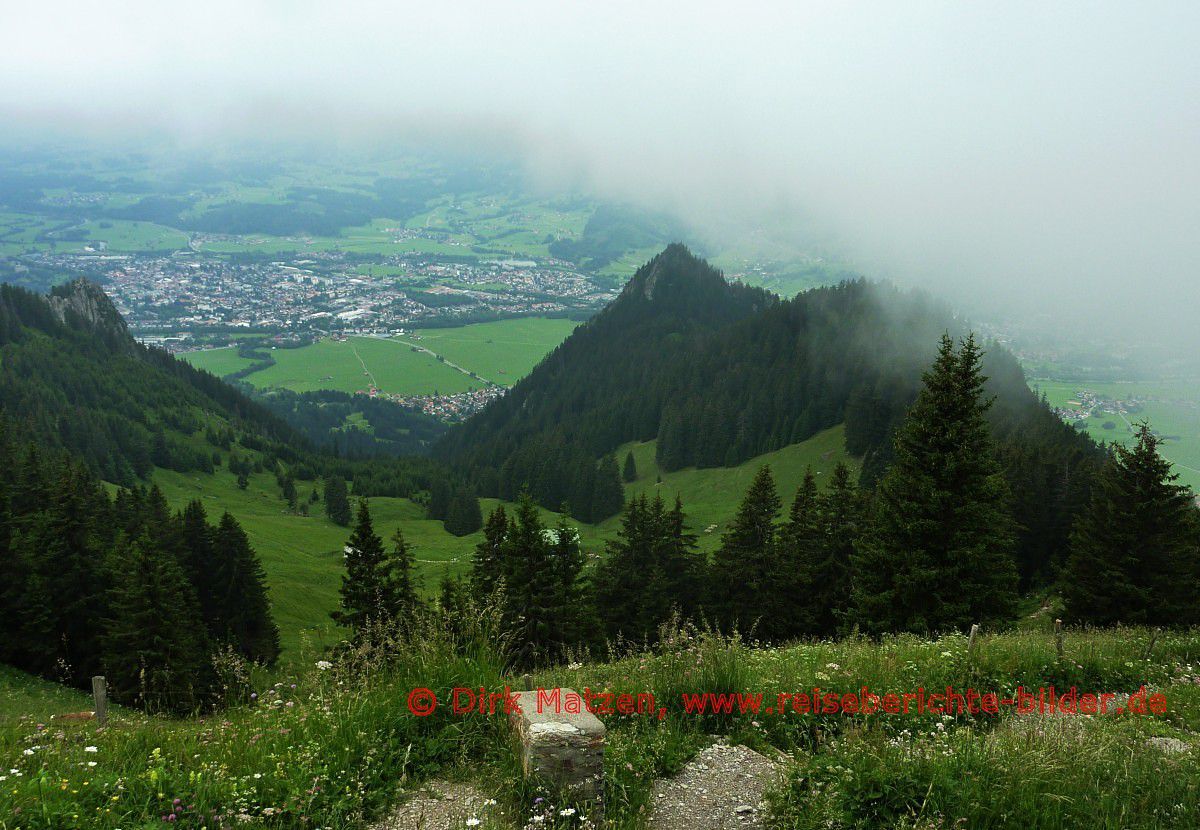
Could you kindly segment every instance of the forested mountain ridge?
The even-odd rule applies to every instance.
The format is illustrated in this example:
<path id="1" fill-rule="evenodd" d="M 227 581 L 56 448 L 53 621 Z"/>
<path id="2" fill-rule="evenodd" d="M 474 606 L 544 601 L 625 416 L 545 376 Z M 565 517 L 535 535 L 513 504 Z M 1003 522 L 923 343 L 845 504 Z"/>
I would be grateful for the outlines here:
<path id="1" fill-rule="evenodd" d="M 83 279 L 55 288 L 48 297 L 7 285 L 0 288 L 0 406 L 10 417 L 14 431 L 45 446 L 67 449 L 109 482 L 128 485 L 147 475 L 154 465 L 181 470 L 212 470 L 212 454 L 183 439 L 202 430 L 236 430 L 249 440 L 300 450 L 306 442 L 280 419 L 210 374 L 198 371 L 161 350 L 140 345 L 129 336 L 123 320 L 102 290 Z M 228 446 L 228 433 L 214 442 Z"/>
<path id="2" fill-rule="evenodd" d="M 352 483 L 354 495 L 411 497 L 424 493 L 433 519 L 447 519 L 455 493 L 465 507 L 468 494 L 458 482 L 448 480 L 439 466 L 420 458 L 357 459 L 314 448 L 302 432 L 238 389 L 160 349 L 137 344 L 102 288 L 78 279 L 43 295 L 10 285 L 0 285 L 0 415 L 6 418 L 12 440 L 34 443 L 45 450 L 63 450 L 104 481 L 127 487 L 147 482 L 154 469 L 207 473 L 224 464 L 235 474 L 267 471 L 275 475 L 285 500 L 292 501 L 295 480 L 339 478 Z M 310 408 L 297 416 L 306 422 L 321 415 L 305 402 Z"/>
<path id="3" fill-rule="evenodd" d="M 607 456 L 624 442 L 657 439 L 658 461 L 664 469 L 729 466 L 808 438 L 826 428 L 845 423 L 847 450 L 864 458 L 863 483 L 871 486 L 889 462 L 893 432 L 914 400 L 942 334 L 965 335 L 965 327 L 950 312 L 923 295 L 861 280 L 810 290 L 788 300 L 724 280 L 720 273 L 679 245 L 673 245 L 637 272 L 613 304 L 579 329 L 504 398 L 444 437 L 434 452 L 470 474 L 481 494 L 513 499 L 525 486 L 542 505 L 555 508 L 566 503 L 577 517 L 592 521 L 607 517 L 592 494 L 608 480 L 615 466 Z M 1000 347 L 990 346 L 984 360 L 988 394 L 996 399 L 988 417 L 1014 494 L 1022 544 L 1017 558 L 1024 578 L 1048 570 L 1052 553 L 1064 547 L 1071 518 L 1086 497 L 1090 474 L 1103 455 L 1098 447 L 1063 423 L 1030 390 L 1014 357 Z"/>

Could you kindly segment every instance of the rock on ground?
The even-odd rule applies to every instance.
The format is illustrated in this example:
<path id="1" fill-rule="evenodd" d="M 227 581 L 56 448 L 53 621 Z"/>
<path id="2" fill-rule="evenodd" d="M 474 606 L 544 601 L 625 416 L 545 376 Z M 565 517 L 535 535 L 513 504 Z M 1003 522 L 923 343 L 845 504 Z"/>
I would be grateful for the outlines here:
<path id="1" fill-rule="evenodd" d="M 674 777 L 656 782 L 651 794 L 650 812 L 646 826 L 651 830 L 761 830 L 765 825 L 763 796 L 767 788 L 778 779 L 779 767 L 775 762 L 746 747 L 715 744 L 703 750 Z"/>
<path id="2" fill-rule="evenodd" d="M 498 809 L 494 804 L 488 804 L 489 797 L 472 785 L 438 780 L 427 783 L 410 797 L 406 798 L 388 818 L 374 825 L 372 830 L 466 830 L 468 819 L 480 819 L 490 818 L 494 821 L 484 826 L 496 827 L 495 817 L 489 814 Z"/>

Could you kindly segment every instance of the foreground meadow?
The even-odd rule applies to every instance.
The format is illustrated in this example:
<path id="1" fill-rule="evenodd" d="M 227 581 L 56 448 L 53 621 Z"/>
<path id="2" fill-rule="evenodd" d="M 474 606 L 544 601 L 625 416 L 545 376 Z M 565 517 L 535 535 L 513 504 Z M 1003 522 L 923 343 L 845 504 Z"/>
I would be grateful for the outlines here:
<path id="1" fill-rule="evenodd" d="M 719 737 L 748 745 L 782 762 L 786 773 L 771 795 L 770 827 L 782 828 L 848 827 L 1097 828 L 1196 827 L 1200 815 L 1200 632 L 1157 633 L 1144 629 L 1067 632 L 1059 660 L 1052 633 L 1039 623 L 1024 631 L 979 636 L 969 653 L 967 637 L 852 639 L 762 649 L 743 639 L 678 626 L 653 649 L 628 648 L 605 662 L 584 659 L 534 675 L 536 685 L 652 694 L 664 714 L 601 715 L 608 727 L 606 800 L 610 827 L 640 828 L 653 780 L 677 771 L 696 751 Z M 434 618 L 386 647 L 314 658 L 291 680 L 231 686 L 229 709 L 182 720 L 152 718 L 118 709 L 105 730 L 59 717 L 86 699 L 72 696 L 50 700 L 6 675 L 0 702 L 0 828 L 134 828 L 169 823 L 185 827 L 361 828 L 421 781 L 433 776 L 468 779 L 494 794 L 498 802 L 481 827 L 584 827 L 588 804 L 559 810 L 537 823 L 554 794 L 519 780 L 504 717 L 452 715 L 444 705 L 431 717 L 415 718 L 405 706 L 413 687 L 428 687 L 444 702 L 454 687 L 503 688 L 506 668 L 489 639 L 486 614 L 474 614 L 470 631 L 459 620 Z M 761 692 L 769 702 L 784 690 L 905 692 L 951 686 L 1005 694 L 1050 685 L 1065 689 L 1161 694 L 1167 705 L 1160 715 L 901 714 L 686 713 L 680 696 L 699 692 Z"/>

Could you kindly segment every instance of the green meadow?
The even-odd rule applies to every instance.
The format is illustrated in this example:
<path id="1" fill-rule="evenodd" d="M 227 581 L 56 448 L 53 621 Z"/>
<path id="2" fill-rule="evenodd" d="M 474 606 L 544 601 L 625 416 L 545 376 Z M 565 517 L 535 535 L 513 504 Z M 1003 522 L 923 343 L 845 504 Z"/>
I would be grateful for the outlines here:
<path id="1" fill-rule="evenodd" d="M 570 335 L 578 323 L 572 320 L 525 317 L 451 328 L 418 329 L 398 339 L 417 344 L 495 383 L 510 386 L 530 372 L 545 356 Z"/>
<path id="2" fill-rule="evenodd" d="M 219 377 L 223 377 L 227 375 L 241 370 L 251 365 L 254 361 L 240 356 L 234 345 L 178 354 L 179 357 L 199 369 L 207 371 Z"/>
<path id="3" fill-rule="evenodd" d="M 182 231 L 148 222 L 112 219 L 114 220 L 90 221 L 83 223 L 82 228 L 87 234 L 86 241 L 71 243 L 81 250 L 85 246 L 101 241 L 106 243 L 106 252 L 117 253 L 144 253 L 169 252 L 188 248 L 188 236 Z"/>
<path id="4" fill-rule="evenodd" d="M 307 503 L 308 516 L 289 513 L 273 475 L 264 473 L 251 476 L 247 491 L 238 490 L 234 476 L 223 468 L 211 475 L 157 470 L 154 478 L 174 508 L 181 508 L 192 499 L 200 499 L 213 522 L 227 510 L 243 525 L 266 569 L 275 619 L 280 628 L 286 659 L 300 652 L 303 644 L 318 647 L 336 642 L 341 636 L 328 617 L 337 606 L 342 567 L 341 551 L 351 531 L 326 519 L 323 502 Z M 617 458 L 623 462 L 624 450 L 632 447 L 639 470 L 639 480 L 625 486 L 627 497 L 658 494 L 672 502 L 678 493 L 702 551 L 713 552 L 753 476 L 764 463 L 772 466 L 785 510 L 809 466 L 822 482 L 840 460 L 856 468 L 856 462 L 844 453 L 842 428 L 836 427 L 805 441 L 756 458 L 732 468 L 688 469 L 662 474 L 654 462 L 654 442 L 628 445 Z M 398 527 L 414 550 L 418 576 L 427 594 L 435 592 L 444 578 L 465 575 L 482 532 L 458 538 L 446 532 L 440 522 L 425 518 L 423 507 L 407 499 L 373 497 L 370 502 L 376 531 L 387 541 Z M 579 527 L 581 542 L 591 559 L 603 553 L 605 542 L 615 537 L 621 523 L 618 516 L 594 525 L 571 521 Z M 316 482 L 297 481 L 299 501 L 308 502 Z M 485 515 L 502 502 L 484 498 L 480 503 Z M 547 526 L 558 521 L 558 513 L 540 510 Z"/>
<path id="5" fill-rule="evenodd" d="M 355 336 L 342 341 L 327 339 L 296 349 L 277 349 L 271 352 L 276 364 L 246 377 L 248 381 L 261 388 L 279 387 L 301 392 L 329 389 L 346 392 L 366 391 L 372 383 L 384 392 L 397 395 L 452 394 L 482 387 L 483 383 L 398 340 Z"/>
<path id="6" fill-rule="evenodd" d="M 1030 380 L 1031 388 L 1044 395 L 1052 406 L 1082 411 L 1079 392 L 1087 391 L 1114 401 L 1128 402 L 1134 398 L 1142 399 L 1135 408 L 1122 415 L 1116 412 L 1096 412 L 1082 423 L 1088 434 L 1098 441 L 1126 443 L 1132 438 L 1131 425 L 1143 419 L 1164 439 L 1161 453 L 1174 464 L 1181 481 L 1200 493 L 1200 381 L 1095 382 L 1091 381 L 1061 381 L 1035 378 Z"/>
<path id="7" fill-rule="evenodd" d="M 571 320 L 527 317 L 450 328 L 418 329 L 398 338 L 350 337 L 343 341 L 327 339 L 295 349 L 275 349 L 270 352 L 276 364 L 246 376 L 247 381 L 260 388 L 285 388 L 299 392 L 329 390 L 348 392 L 365 391 L 372 382 L 384 393 L 403 395 L 450 394 L 481 388 L 489 381 L 502 385 L 511 385 L 526 375 L 579 324 Z M 220 377 L 245 368 L 253 362 L 238 355 L 234 346 L 180 354 L 181 358 Z M 481 379 L 471 378 L 467 372 L 475 372 Z M 465 373 L 448 364 L 463 367 Z"/>

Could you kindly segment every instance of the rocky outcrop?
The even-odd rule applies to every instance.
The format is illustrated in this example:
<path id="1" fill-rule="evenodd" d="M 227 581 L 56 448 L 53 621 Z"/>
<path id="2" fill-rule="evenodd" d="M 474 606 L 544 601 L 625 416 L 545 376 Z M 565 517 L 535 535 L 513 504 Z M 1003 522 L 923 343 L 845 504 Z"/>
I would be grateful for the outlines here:
<path id="1" fill-rule="evenodd" d="M 111 347 L 133 349 L 134 345 L 125 322 L 103 289 L 88 280 L 81 278 L 52 289 L 48 298 L 49 306 L 60 322 L 67 327 L 98 336 Z"/>

